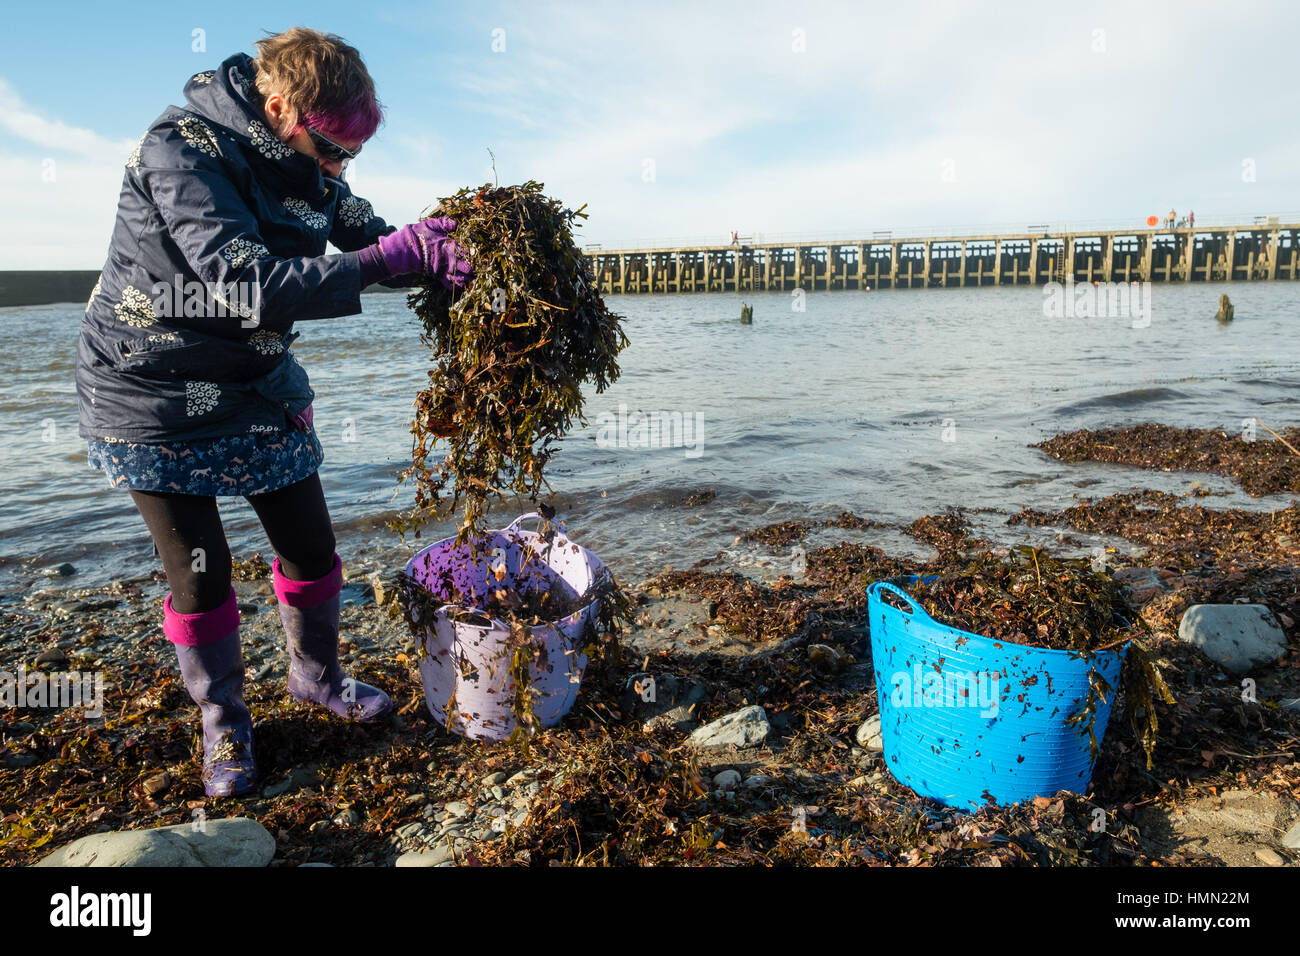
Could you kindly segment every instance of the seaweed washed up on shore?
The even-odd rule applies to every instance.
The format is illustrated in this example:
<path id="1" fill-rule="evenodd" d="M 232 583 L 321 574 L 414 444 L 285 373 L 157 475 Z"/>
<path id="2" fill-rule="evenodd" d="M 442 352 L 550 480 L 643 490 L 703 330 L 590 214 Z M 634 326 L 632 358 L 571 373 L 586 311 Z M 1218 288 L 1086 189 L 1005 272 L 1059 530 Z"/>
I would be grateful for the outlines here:
<path id="1" fill-rule="evenodd" d="M 876 685 L 863 624 L 867 584 L 904 575 L 960 572 L 992 548 L 961 549 L 972 536 L 960 512 L 921 517 L 912 530 L 943 545 L 931 558 L 896 558 L 868 543 L 872 522 L 840 518 L 844 541 L 808 550 L 804 574 L 757 582 L 707 559 L 691 570 L 665 572 L 628 591 L 635 619 L 618 662 L 595 661 L 565 722 L 516 744 L 486 745 L 446 735 L 427 714 L 413 652 L 384 574 L 367 579 L 362 569 L 392 566 L 386 555 L 358 556 L 342 628 L 356 676 L 391 692 L 400 712 L 389 725 L 363 729 L 330 720 L 288 699 L 272 591 L 260 562 L 249 561 L 235 586 L 250 623 L 248 697 L 265 766 L 262 793 L 244 800 L 203 798 L 188 702 L 154 624 L 163 589 L 157 579 L 128 580 L 94 593 L 43 592 L 5 611 L 0 649 L 7 659 L 52 671 L 98 667 L 107 673 L 103 720 L 87 721 L 76 709 L 7 711 L 0 774 L 0 863 L 30 863 L 76 838 L 99 831 L 190 822 L 192 815 L 253 817 L 275 837 L 274 865 L 334 864 L 667 865 L 1207 865 L 1286 862 L 1278 837 L 1295 823 L 1300 795 L 1300 573 L 1296 540 L 1274 523 L 1233 518 L 1172 496 L 1157 507 L 1126 512 L 1116 496 L 1032 519 L 1069 530 L 1099 530 L 1149 548 L 1144 556 L 1108 552 L 1106 568 L 1128 613 L 1149 623 L 1151 651 L 1169 684 L 1174 703 L 1155 702 L 1158 730 L 1151 766 L 1128 720 L 1111 720 L 1088 794 L 1062 794 L 970 814 L 918 798 L 890 776 L 874 726 Z M 1201 651 L 1177 638 L 1177 615 L 1160 610 L 1169 599 L 1185 600 L 1263 602 L 1282 623 L 1287 652 L 1254 673 L 1254 698 Z M 789 523 L 777 530 L 753 529 L 759 541 L 807 537 Z M 1031 520 L 1010 515 L 1010 530 Z"/>

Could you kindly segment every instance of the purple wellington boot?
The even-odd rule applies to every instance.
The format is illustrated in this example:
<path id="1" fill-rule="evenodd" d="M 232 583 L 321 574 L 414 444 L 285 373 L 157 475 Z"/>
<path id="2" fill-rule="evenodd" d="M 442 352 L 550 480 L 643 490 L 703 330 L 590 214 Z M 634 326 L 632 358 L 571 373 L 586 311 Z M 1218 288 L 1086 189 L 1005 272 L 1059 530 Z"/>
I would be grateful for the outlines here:
<path id="1" fill-rule="evenodd" d="M 335 553 L 333 569 L 325 576 L 313 581 L 293 581 L 282 574 L 278 558 L 273 560 L 273 582 L 286 635 L 290 662 L 287 688 L 295 698 L 323 705 L 338 715 L 358 722 L 371 722 L 385 715 L 392 709 L 392 701 L 383 691 L 345 676 L 338 660 L 339 615 L 342 580 L 341 560 Z"/>
<path id="2" fill-rule="evenodd" d="M 240 619 L 233 586 L 227 601 L 212 611 L 184 614 L 173 611 L 170 593 L 164 603 L 164 634 L 175 646 L 184 683 L 191 697 L 201 710 L 204 754 L 202 777 L 207 796 L 236 796 L 254 790 L 258 784 L 253 748 L 251 716 L 242 698 L 244 670 L 239 634 Z"/>

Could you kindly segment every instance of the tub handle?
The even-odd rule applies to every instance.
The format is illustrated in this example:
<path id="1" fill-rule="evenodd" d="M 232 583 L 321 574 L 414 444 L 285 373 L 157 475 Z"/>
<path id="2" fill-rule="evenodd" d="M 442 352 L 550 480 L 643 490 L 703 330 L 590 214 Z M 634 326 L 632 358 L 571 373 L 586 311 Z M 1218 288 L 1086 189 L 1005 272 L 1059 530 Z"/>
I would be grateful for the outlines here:
<path id="1" fill-rule="evenodd" d="M 871 594 L 879 599 L 882 591 L 887 591 L 902 599 L 907 605 L 907 613 L 917 614 L 922 617 L 929 617 L 925 611 L 909 594 L 898 587 L 886 581 L 873 583 L 868 590 Z"/>
<path id="2" fill-rule="evenodd" d="M 542 519 L 543 517 L 539 512 L 532 512 L 521 515 L 513 521 L 502 530 L 502 534 L 507 534 L 513 537 L 517 537 L 518 526 L 520 523 L 530 519 Z M 567 531 L 564 524 L 555 519 L 550 519 L 552 524 L 556 530 L 557 535 L 568 540 Z"/>

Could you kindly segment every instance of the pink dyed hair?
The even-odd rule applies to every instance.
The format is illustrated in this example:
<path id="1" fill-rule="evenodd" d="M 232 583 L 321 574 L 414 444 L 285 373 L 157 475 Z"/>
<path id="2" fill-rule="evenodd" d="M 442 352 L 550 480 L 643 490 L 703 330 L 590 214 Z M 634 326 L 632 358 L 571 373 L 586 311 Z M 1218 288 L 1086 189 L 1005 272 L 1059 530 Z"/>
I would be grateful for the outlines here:
<path id="1" fill-rule="evenodd" d="M 372 137 L 383 119 L 381 108 L 374 96 L 357 101 L 352 107 L 339 112 L 327 113 L 316 111 L 309 111 L 304 114 L 303 121 L 329 138 L 336 141 L 349 142 L 355 140 L 364 142 Z"/>

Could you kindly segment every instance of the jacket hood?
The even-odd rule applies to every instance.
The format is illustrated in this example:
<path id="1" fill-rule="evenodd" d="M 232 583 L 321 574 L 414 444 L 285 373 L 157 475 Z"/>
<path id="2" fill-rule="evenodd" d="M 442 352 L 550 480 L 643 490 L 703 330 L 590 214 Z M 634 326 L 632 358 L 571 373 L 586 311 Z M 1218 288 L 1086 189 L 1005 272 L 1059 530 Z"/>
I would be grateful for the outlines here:
<path id="1" fill-rule="evenodd" d="M 216 70 L 200 72 L 189 79 L 183 90 L 189 111 L 196 113 L 212 124 L 223 127 L 242 145 L 276 168 L 279 173 L 291 179 L 308 182 L 318 181 L 323 190 L 324 184 L 318 160 L 283 144 L 266 123 L 260 95 L 254 83 L 256 68 L 251 57 L 241 53 L 227 57 Z"/>

